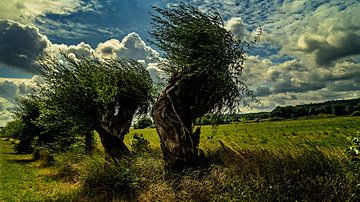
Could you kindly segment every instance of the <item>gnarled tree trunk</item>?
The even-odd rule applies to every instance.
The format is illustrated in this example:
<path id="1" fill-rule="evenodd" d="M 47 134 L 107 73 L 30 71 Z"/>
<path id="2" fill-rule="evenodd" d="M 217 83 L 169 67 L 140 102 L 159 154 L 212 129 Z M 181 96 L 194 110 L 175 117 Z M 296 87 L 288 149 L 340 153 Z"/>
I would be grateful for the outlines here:
<path id="1" fill-rule="evenodd" d="M 120 159 L 122 155 L 127 154 L 130 152 L 126 145 L 124 144 L 123 139 L 125 137 L 117 136 L 111 133 L 105 128 L 101 126 L 100 125 L 97 129 L 97 131 L 100 137 L 101 141 L 102 144 L 105 150 L 105 152 L 107 156 L 108 157 L 116 162 L 118 162 Z"/>
<path id="2" fill-rule="evenodd" d="M 162 150 L 166 164 L 166 168 L 170 170 L 180 170 L 195 165 L 198 160 L 199 151 L 200 127 L 193 131 L 193 124 L 194 118 L 191 114 L 187 114 L 189 110 L 182 110 L 177 103 L 172 101 L 172 98 L 176 99 L 176 91 L 177 87 L 168 87 L 160 96 L 154 106 L 152 114 L 157 131 L 160 137 Z"/>
<path id="3" fill-rule="evenodd" d="M 99 134 L 102 144 L 108 157 L 116 162 L 118 162 L 122 156 L 130 153 L 130 151 L 127 147 L 123 141 L 125 136 L 129 131 L 131 125 L 131 121 L 134 114 L 136 110 L 124 110 L 120 112 L 115 113 L 105 113 L 101 115 L 101 121 L 96 125 L 96 130 Z"/>

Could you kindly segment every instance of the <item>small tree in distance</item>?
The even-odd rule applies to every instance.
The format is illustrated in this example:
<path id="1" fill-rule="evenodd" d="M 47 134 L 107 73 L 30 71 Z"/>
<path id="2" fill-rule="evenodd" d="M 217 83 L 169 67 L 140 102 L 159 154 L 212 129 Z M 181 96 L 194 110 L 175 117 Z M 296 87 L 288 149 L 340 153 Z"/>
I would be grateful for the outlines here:
<path id="1" fill-rule="evenodd" d="M 99 134 L 103 146 L 108 157 L 116 161 L 124 154 L 130 152 L 123 141 L 126 134 L 128 133 L 134 114 L 141 114 L 147 111 L 148 105 L 152 98 L 152 81 L 148 72 L 142 65 L 135 61 L 118 59 L 101 60 L 94 58 L 82 58 L 74 60 L 64 55 L 61 59 L 48 56 L 40 61 L 42 67 L 40 70 L 43 82 L 39 84 L 38 95 L 43 101 L 45 110 L 40 119 L 45 120 L 55 118 L 53 124 L 57 124 L 60 126 L 68 126 L 67 131 L 80 132 L 96 130 Z M 57 128 L 55 125 L 49 128 Z"/>
<path id="2" fill-rule="evenodd" d="M 145 116 L 140 118 L 139 118 L 135 124 L 134 125 L 134 129 L 142 129 L 153 126 L 153 123 L 151 119 Z"/>
<path id="3" fill-rule="evenodd" d="M 19 144 L 15 145 L 15 151 L 18 153 L 31 153 L 33 150 L 33 142 L 35 138 L 39 136 L 39 134 L 43 131 L 41 127 L 36 122 L 40 115 L 40 104 L 38 100 L 35 96 L 28 96 L 24 97 L 17 98 L 17 108 L 14 113 L 15 123 L 19 123 L 16 131 L 12 131 L 12 136 L 20 140 Z"/>
<path id="4" fill-rule="evenodd" d="M 153 15 L 153 29 L 151 33 L 154 39 L 153 43 L 164 52 L 164 60 L 160 65 L 162 69 L 170 75 L 165 88 L 158 98 L 153 108 L 152 114 L 155 125 L 161 141 L 161 146 L 168 169 L 175 170 L 194 165 L 198 161 L 199 151 L 200 128 L 193 129 L 194 121 L 205 114 L 223 111 L 230 111 L 237 109 L 244 95 L 252 97 L 252 92 L 240 78 L 243 67 L 245 49 L 249 45 L 241 41 L 224 28 L 221 16 L 216 11 L 206 14 L 191 6 L 180 4 L 169 8 L 154 8 L 156 14 Z"/>

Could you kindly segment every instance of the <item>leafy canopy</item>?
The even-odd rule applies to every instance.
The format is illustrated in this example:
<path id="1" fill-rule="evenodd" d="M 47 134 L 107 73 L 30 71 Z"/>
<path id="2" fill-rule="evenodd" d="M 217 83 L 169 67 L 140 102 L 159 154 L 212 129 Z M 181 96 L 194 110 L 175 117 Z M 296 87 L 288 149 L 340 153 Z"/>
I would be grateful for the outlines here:
<path id="1" fill-rule="evenodd" d="M 205 103 L 193 101 L 187 105 L 188 108 L 195 108 L 199 112 L 194 116 L 202 115 L 210 111 L 219 111 L 223 109 L 234 110 L 244 95 L 252 96 L 252 92 L 240 78 L 242 71 L 246 50 L 249 44 L 242 41 L 225 28 L 220 14 L 215 11 L 204 13 L 200 11 L 196 8 L 185 4 L 180 4 L 169 8 L 154 8 L 155 12 L 153 15 L 153 29 L 151 33 L 154 39 L 153 43 L 163 51 L 165 60 L 161 64 L 161 68 L 170 75 L 169 84 L 175 84 L 182 90 L 187 92 L 187 97 L 195 96 L 209 100 Z"/>
<path id="2" fill-rule="evenodd" d="M 62 58 L 47 57 L 41 61 L 41 74 L 43 81 L 40 86 L 39 95 L 44 100 L 45 106 L 44 113 L 41 115 L 43 120 L 56 118 L 59 124 L 66 122 L 71 125 L 72 129 L 76 131 L 93 130 L 100 124 L 106 123 L 112 127 L 116 127 L 117 123 L 129 119 L 131 120 L 135 112 L 140 113 L 146 112 L 152 97 L 152 82 L 149 74 L 145 68 L 137 62 L 132 60 L 113 59 L 103 60 L 95 58 L 82 58 L 74 60 L 64 55 Z"/>

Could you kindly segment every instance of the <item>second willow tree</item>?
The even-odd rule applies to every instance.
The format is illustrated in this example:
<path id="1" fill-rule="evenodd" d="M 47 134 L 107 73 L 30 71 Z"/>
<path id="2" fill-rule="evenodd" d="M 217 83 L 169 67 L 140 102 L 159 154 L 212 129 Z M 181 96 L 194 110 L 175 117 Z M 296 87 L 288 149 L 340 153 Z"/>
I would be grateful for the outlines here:
<path id="1" fill-rule="evenodd" d="M 145 113 L 152 98 L 152 81 L 148 72 L 141 64 L 133 60 L 115 59 L 111 59 L 101 60 L 93 57 L 76 59 L 72 59 L 64 55 L 62 58 L 47 57 L 41 61 L 42 68 L 40 73 L 42 81 L 39 85 L 38 94 L 44 104 L 40 120 L 45 121 L 44 127 L 49 129 L 67 127 L 65 130 L 73 133 L 96 130 L 99 135 L 107 156 L 117 162 L 123 154 L 130 153 L 123 141 L 125 136 L 128 132 L 134 115 L 137 114 Z M 54 121 L 47 121 L 50 119 Z"/>
<path id="2" fill-rule="evenodd" d="M 245 58 L 244 54 L 248 44 L 244 42 L 225 29 L 221 16 L 215 11 L 206 14 L 191 6 L 182 4 L 167 8 L 154 8 L 153 21 L 153 29 L 151 33 L 154 39 L 153 43 L 162 50 L 164 59 L 160 63 L 161 69 L 170 75 L 165 88 L 161 93 L 154 105 L 152 114 L 157 131 L 160 137 L 162 149 L 167 168 L 171 170 L 177 170 L 192 166 L 198 162 L 199 152 L 200 128 L 194 129 L 193 124 L 196 119 L 207 113 L 215 112 L 231 111 L 238 107 L 244 95 L 252 95 L 252 93 L 240 78 Z"/>

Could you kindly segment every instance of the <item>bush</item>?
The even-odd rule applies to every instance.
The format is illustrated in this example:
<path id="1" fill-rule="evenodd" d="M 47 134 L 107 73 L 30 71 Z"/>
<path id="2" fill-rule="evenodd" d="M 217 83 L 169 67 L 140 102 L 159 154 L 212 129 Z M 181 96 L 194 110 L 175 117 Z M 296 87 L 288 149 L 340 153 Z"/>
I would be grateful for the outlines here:
<path id="1" fill-rule="evenodd" d="M 142 129 L 150 127 L 154 126 L 153 125 L 153 123 L 151 119 L 147 117 L 142 117 L 144 118 L 140 118 L 134 125 L 134 128 L 137 129 Z"/>
<path id="2" fill-rule="evenodd" d="M 150 142 L 144 138 L 142 134 L 138 134 L 136 132 L 133 136 L 133 139 L 131 143 L 131 146 L 134 152 L 140 153 L 145 152 L 150 150 Z"/>

